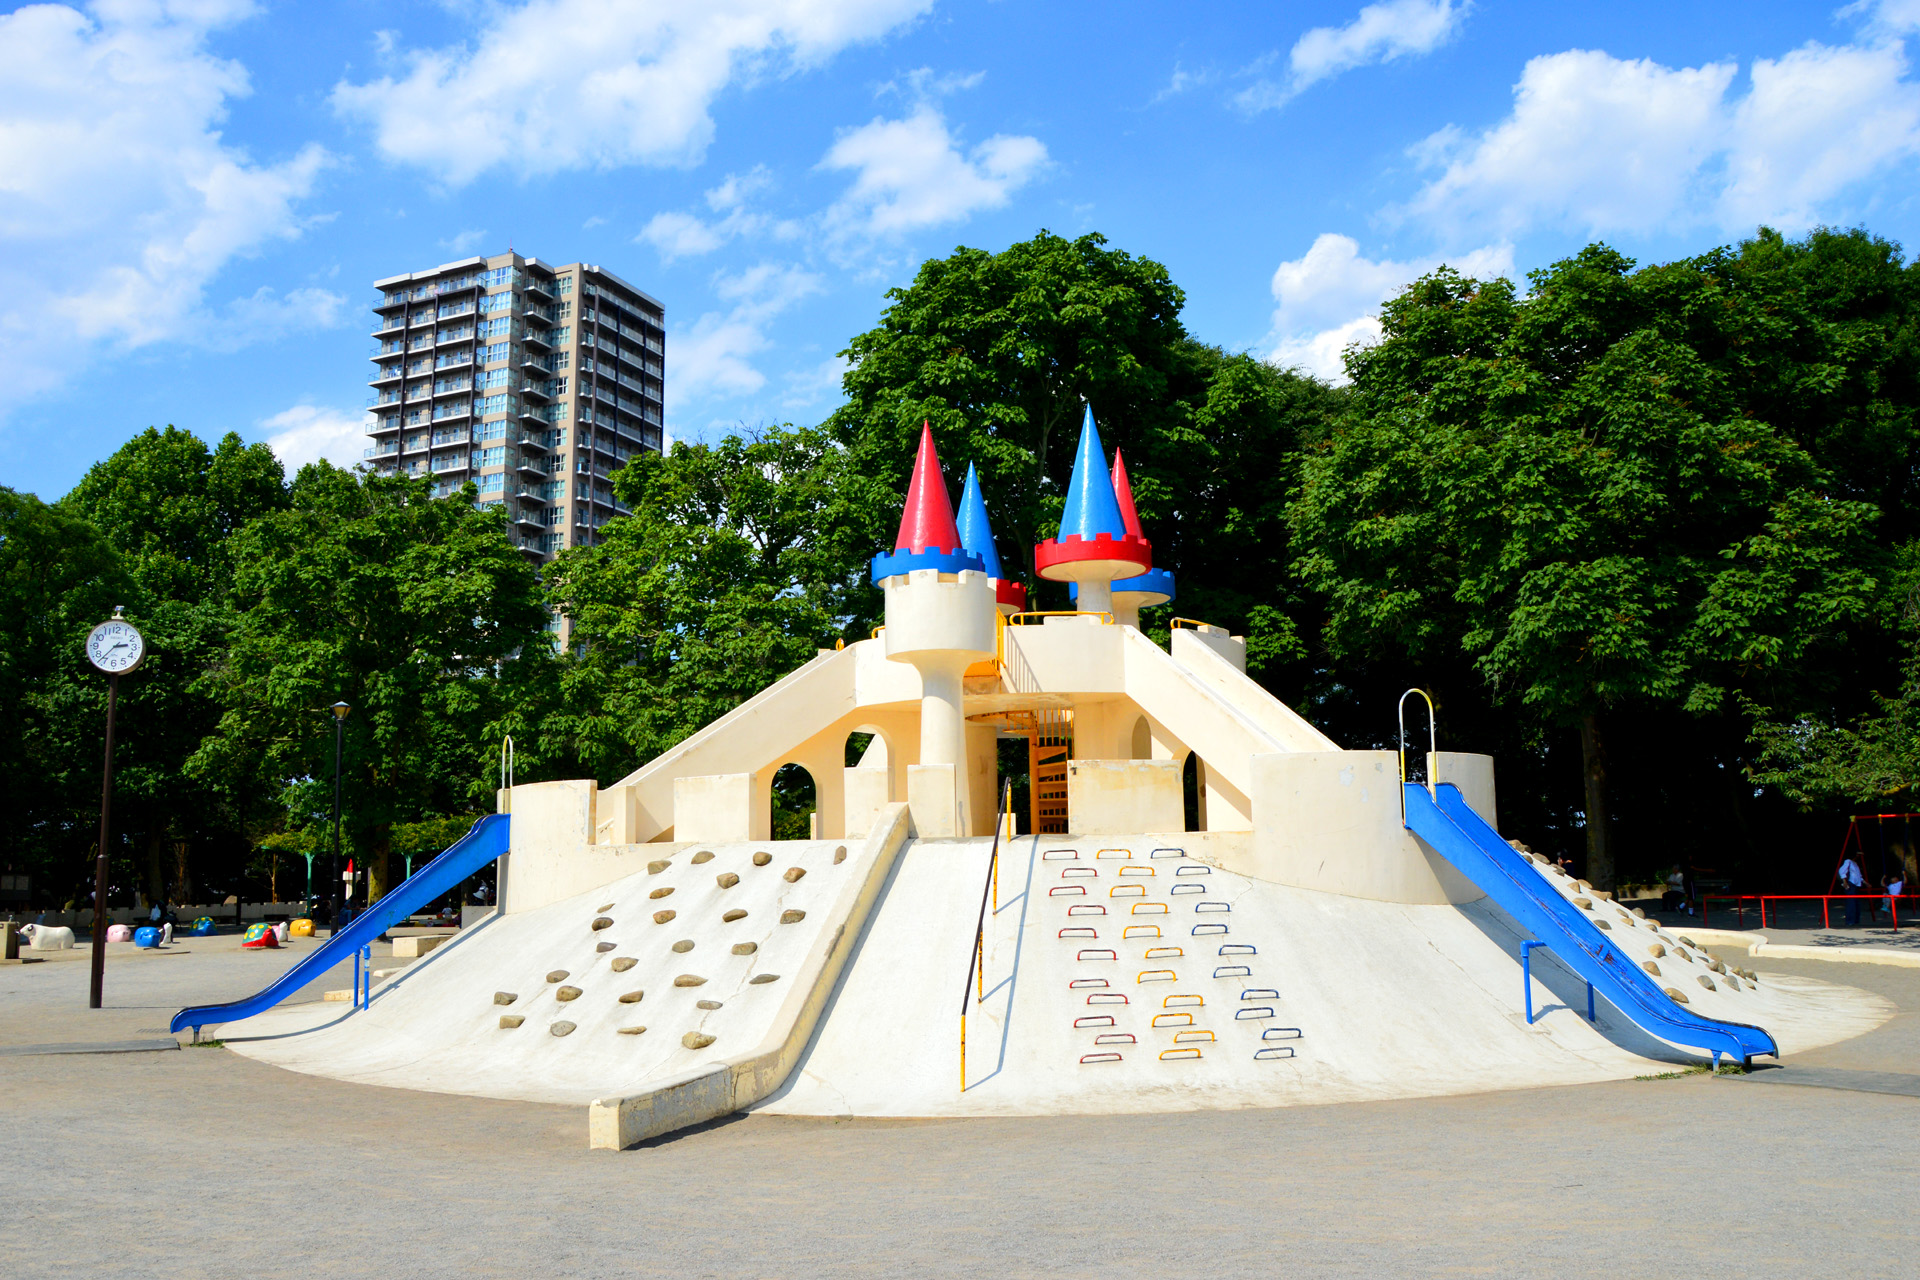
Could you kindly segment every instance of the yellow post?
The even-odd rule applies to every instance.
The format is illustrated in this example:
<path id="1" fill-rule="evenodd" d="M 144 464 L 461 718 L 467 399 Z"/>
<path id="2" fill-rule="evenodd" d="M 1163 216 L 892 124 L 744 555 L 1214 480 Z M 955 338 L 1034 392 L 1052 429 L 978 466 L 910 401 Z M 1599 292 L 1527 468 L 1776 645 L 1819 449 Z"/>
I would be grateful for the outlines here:
<path id="1" fill-rule="evenodd" d="M 976 957 L 978 978 L 977 983 L 979 1001 L 984 1001 L 984 953 L 983 930 L 976 933 Z"/>
<path id="2" fill-rule="evenodd" d="M 966 1017 L 963 1011 L 960 1020 L 960 1084 L 961 1092 L 964 1093 L 966 1086 Z"/>

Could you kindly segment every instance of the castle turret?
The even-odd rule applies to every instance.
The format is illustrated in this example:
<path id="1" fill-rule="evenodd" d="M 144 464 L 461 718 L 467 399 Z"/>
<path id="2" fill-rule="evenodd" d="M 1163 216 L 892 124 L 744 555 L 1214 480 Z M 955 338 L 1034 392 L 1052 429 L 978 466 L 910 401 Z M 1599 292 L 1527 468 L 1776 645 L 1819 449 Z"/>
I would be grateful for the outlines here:
<path id="1" fill-rule="evenodd" d="M 963 549 L 981 556 L 994 591 L 996 607 L 1004 616 L 1022 612 L 1027 608 L 1026 585 L 1006 578 L 998 555 L 976 469 L 973 464 L 969 463 L 960 509 L 958 527 Z"/>
<path id="2" fill-rule="evenodd" d="M 1127 529 L 1104 457 L 1104 452 L 1090 407 L 1085 412 L 1070 484 L 1058 535 L 1035 546 L 1035 568 L 1040 577 L 1074 584 L 1077 610 L 1088 613 L 1107 613 L 1112 611 L 1111 592 L 1113 580 L 1132 578 L 1151 569 L 1151 547 L 1144 537 Z"/>
<path id="3" fill-rule="evenodd" d="M 1144 573 L 1128 578 L 1114 580 L 1111 585 L 1112 610 L 1117 624 L 1138 627 L 1140 608 L 1169 604 L 1175 597 L 1175 581 L 1171 571 L 1150 567 Z M 1131 489 L 1130 480 L 1120 450 L 1116 449 L 1111 476 L 1124 527 L 1128 534 L 1145 541 Z M 1077 585 L 1070 585 L 1069 592 L 1077 600 Z"/>
<path id="4" fill-rule="evenodd" d="M 885 652 L 889 660 L 909 663 L 919 671 L 922 683 L 919 770 L 909 769 L 909 797 L 917 824 L 924 835 L 965 835 L 972 831 L 963 704 L 963 676 L 967 666 L 994 656 L 994 592 L 983 555 L 966 548 L 959 533 L 930 430 L 925 423 L 894 552 L 872 558 L 872 580 L 885 592 Z M 951 783 L 926 776 L 930 765 L 942 775 L 951 766 Z M 926 779 L 916 796 L 915 772 Z"/>

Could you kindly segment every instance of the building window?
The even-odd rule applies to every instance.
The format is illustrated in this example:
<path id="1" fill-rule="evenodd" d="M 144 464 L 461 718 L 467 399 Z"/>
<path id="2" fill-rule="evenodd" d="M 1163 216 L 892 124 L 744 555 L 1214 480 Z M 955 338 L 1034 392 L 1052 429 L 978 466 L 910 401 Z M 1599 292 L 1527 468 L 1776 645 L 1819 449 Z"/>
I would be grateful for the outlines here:
<path id="1" fill-rule="evenodd" d="M 481 460 L 480 465 L 484 467 L 504 466 L 506 462 L 506 449 L 501 445 L 500 447 L 490 447 L 480 451 Z"/>
<path id="2" fill-rule="evenodd" d="M 503 491 L 505 478 L 504 474 L 497 473 L 480 477 L 478 481 L 478 490 L 483 493 L 497 493 Z"/>

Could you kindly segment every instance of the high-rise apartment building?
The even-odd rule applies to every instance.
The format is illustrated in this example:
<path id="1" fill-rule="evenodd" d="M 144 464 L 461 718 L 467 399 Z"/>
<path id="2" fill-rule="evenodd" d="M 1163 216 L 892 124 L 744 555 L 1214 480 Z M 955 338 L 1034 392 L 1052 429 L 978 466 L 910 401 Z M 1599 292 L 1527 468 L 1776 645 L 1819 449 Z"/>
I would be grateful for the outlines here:
<path id="1" fill-rule="evenodd" d="M 503 503 L 513 540 L 540 561 L 559 549 L 595 543 L 601 526 L 626 510 L 616 502 L 608 476 L 637 452 L 663 448 L 664 313 L 659 301 L 598 267 L 579 263 L 558 267 L 512 253 L 474 258 L 377 281 L 379 300 L 368 459 L 382 472 L 434 477 L 436 495 L 446 496 L 472 480 L 483 503 Z"/>

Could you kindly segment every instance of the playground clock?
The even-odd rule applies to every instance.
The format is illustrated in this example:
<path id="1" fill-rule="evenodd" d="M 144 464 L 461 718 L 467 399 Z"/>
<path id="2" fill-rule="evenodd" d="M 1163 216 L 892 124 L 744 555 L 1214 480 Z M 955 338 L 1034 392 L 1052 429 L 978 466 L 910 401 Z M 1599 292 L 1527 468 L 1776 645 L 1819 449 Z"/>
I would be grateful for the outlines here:
<path id="1" fill-rule="evenodd" d="M 100 624 L 93 629 L 87 638 L 86 649 L 89 660 L 101 672 L 115 676 L 132 672 L 140 666 L 145 657 L 145 642 L 138 630 L 122 618 L 120 609 L 116 608 L 114 618 Z"/>

